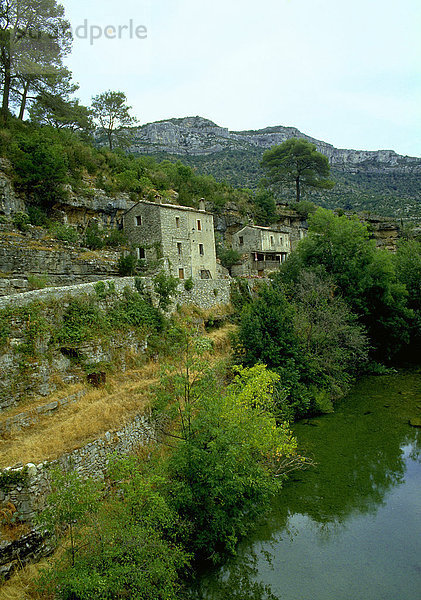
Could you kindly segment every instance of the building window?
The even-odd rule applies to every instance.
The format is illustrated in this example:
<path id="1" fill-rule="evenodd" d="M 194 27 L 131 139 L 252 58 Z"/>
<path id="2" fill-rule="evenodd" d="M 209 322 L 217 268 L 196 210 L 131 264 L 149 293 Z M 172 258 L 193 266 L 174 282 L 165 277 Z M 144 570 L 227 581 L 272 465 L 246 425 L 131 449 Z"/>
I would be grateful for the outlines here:
<path id="1" fill-rule="evenodd" d="M 182 255 L 182 243 L 177 243 L 177 249 L 178 255 Z"/>
<path id="2" fill-rule="evenodd" d="M 179 268 L 179 279 L 184 279 L 184 270 L 183 268 Z"/>
<path id="3" fill-rule="evenodd" d="M 272 236 L 270 236 L 270 245 L 273 246 L 274 244 L 274 237 Z"/>
<path id="4" fill-rule="evenodd" d="M 141 247 L 140 247 L 137 249 L 138 259 L 144 259 L 146 258 L 145 253 L 145 248 Z"/>
<path id="5" fill-rule="evenodd" d="M 239 239 L 239 244 L 242 245 L 243 245 L 244 242 L 243 237 L 244 236 L 240 236 Z"/>
<path id="6" fill-rule="evenodd" d="M 176 222 L 176 228 L 180 228 L 180 218 L 178 217 L 177 216 L 175 220 Z"/>
<path id="7" fill-rule="evenodd" d="M 201 221 L 199 218 L 197 221 L 197 230 L 200 231 L 202 230 L 202 226 Z"/>
<path id="8" fill-rule="evenodd" d="M 283 245 L 283 237 L 280 237 L 280 244 Z"/>
<path id="9" fill-rule="evenodd" d="M 199 253 L 202 257 L 204 254 L 204 248 L 203 244 L 199 244 Z"/>
<path id="10" fill-rule="evenodd" d="M 140 215 L 135 217 L 135 222 L 136 226 L 141 226 L 142 224 L 142 215 L 141 217 Z"/>

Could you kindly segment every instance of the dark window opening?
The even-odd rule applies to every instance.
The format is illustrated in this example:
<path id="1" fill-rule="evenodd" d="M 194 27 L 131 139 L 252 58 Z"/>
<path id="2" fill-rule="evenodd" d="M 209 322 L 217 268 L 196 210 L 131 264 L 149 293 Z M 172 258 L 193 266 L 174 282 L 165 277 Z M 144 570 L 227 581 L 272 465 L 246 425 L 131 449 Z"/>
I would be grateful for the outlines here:
<path id="1" fill-rule="evenodd" d="M 185 269 L 181 268 L 179 270 L 179 279 L 184 279 L 184 270 Z"/>
<path id="2" fill-rule="evenodd" d="M 182 255 L 182 245 L 181 243 L 177 243 L 177 249 L 178 255 Z"/>
<path id="3" fill-rule="evenodd" d="M 176 217 L 176 227 L 179 228 L 180 226 L 180 218 L 178 217 Z"/>
<path id="4" fill-rule="evenodd" d="M 201 231 L 202 229 L 201 220 L 197 220 L 197 227 L 198 231 Z"/>
<path id="5" fill-rule="evenodd" d="M 204 248 L 203 244 L 199 244 L 199 253 L 202 257 L 204 254 Z"/>
<path id="6" fill-rule="evenodd" d="M 239 244 L 242 245 L 243 245 L 244 241 L 242 236 L 240 236 L 239 239 Z"/>
<path id="7" fill-rule="evenodd" d="M 142 216 L 136 216 L 136 226 L 141 226 L 142 224 Z"/>
<path id="8" fill-rule="evenodd" d="M 145 249 L 146 248 L 140 247 L 138 249 L 138 258 L 141 259 L 145 259 L 146 257 L 145 253 Z"/>

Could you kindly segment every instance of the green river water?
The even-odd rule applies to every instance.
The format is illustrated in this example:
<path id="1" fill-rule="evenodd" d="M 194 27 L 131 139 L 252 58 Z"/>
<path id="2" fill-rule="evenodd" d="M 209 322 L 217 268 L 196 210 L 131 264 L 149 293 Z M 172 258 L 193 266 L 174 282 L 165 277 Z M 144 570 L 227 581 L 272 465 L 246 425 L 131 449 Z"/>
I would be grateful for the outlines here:
<path id="1" fill-rule="evenodd" d="M 299 423 L 294 427 L 302 452 L 314 458 L 318 466 L 308 471 L 295 473 L 273 505 L 272 511 L 240 547 L 238 555 L 221 569 L 204 575 L 191 596 L 196 599 L 223 600 L 264 600 L 276 598 L 282 600 L 421 600 L 421 429 L 409 426 L 408 420 L 421 418 L 421 372 L 364 378 L 337 407 L 335 413 Z"/>

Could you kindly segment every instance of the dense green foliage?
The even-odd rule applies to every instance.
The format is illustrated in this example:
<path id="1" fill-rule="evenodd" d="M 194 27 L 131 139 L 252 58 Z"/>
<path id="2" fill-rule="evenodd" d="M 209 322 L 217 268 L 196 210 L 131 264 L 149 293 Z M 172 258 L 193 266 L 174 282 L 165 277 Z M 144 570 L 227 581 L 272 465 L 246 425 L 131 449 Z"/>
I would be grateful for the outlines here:
<path id="1" fill-rule="evenodd" d="M 367 162 L 349 172 L 332 166 L 331 177 L 335 182 L 335 188 L 328 190 L 307 189 L 304 193 L 304 197 L 315 202 L 322 207 L 333 209 L 339 208 L 351 211 L 370 211 L 375 214 L 404 218 L 419 218 L 420 210 L 419 192 L 421 180 L 421 174 L 417 172 L 379 172 L 378 165 L 371 165 Z M 216 181 L 223 181 L 235 187 L 255 190 L 264 173 L 260 165 L 263 152 L 257 148 L 250 148 L 246 150 L 226 150 L 211 154 L 192 156 L 183 156 L 183 162 L 198 170 L 196 172 L 215 177 Z M 177 156 L 162 154 L 155 154 L 160 159 L 178 160 Z"/>
<path id="2" fill-rule="evenodd" d="M 54 335 L 57 343 L 69 347 L 76 346 L 98 336 L 110 336 L 117 331 L 134 327 L 141 333 L 161 331 L 164 326 L 164 320 L 160 311 L 153 307 L 149 299 L 142 294 L 132 291 L 127 288 L 122 298 L 114 301 L 103 307 L 99 304 L 95 297 L 79 298 L 72 299 L 63 314 L 62 323 Z M 112 289 L 105 290 L 97 284 L 97 296 L 101 299 L 115 293 Z"/>
<path id="3" fill-rule="evenodd" d="M 158 194 L 166 200 L 177 199 L 182 205 L 198 207 L 199 198 L 205 198 L 212 210 L 218 213 L 230 202 L 235 203 L 242 214 L 252 216 L 258 224 L 264 225 L 274 221 L 276 215 L 273 197 L 267 192 L 261 190 L 255 193 L 250 190 L 233 188 L 226 183 L 219 183 L 211 176 L 198 174 L 196 170 L 178 160 L 157 160 L 150 156 L 140 156 L 126 155 L 119 149 L 113 152 L 103 147 L 99 148 L 76 132 L 63 128 L 24 123 L 10 118 L 7 129 L 0 129 L 0 156 L 10 159 L 12 167 L 11 174 L 18 190 L 23 191 L 35 210 L 42 209 L 44 215 L 55 204 L 66 200 L 69 184 L 75 193 L 92 197 L 92 184 L 112 196 L 122 192 L 128 192 L 133 200 L 144 198 L 151 200 Z M 35 224 L 39 224 L 40 213 L 33 213 Z"/>
<path id="4" fill-rule="evenodd" d="M 355 319 L 344 301 L 334 295 L 335 286 L 329 278 L 324 278 L 310 271 L 301 271 L 298 282 L 286 287 L 279 278 L 260 289 L 256 298 L 243 308 L 239 334 L 239 358 L 248 366 L 260 361 L 279 373 L 281 382 L 288 395 L 279 397 L 278 411 L 289 418 L 304 416 L 305 414 L 329 411 L 332 407 L 331 402 L 339 397 L 348 390 L 358 367 L 367 357 L 367 343 L 361 327 L 356 324 Z"/>
<path id="5" fill-rule="evenodd" d="M 376 249 L 374 240 L 370 240 L 367 227 L 356 218 L 337 216 L 330 211 L 319 208 L 309 219 L 309 232 L 271 282 L 260 289 L 256 298 L 247 300 L 245 293 L 240 324 L 238 357 L 248 366 L 261 361 L 280 374 L 282 385 L 289 391 L 281 410 L 294 416 L 331 409 L 331 402 L 348 390 L 356 373 L 360 372 L 369 356 L 376 361 L 390 363 L 403 357 L 414 358 L 420 345 L 421 320 L 420 313 L 421 244 L 417 241 L 402 242 L 396 254 Z"/>
<path id="6" fill-rule="evenodd" d="M 302 188 L 307 187 L 321 189 L 331 189 L 335 183 L 328 179 L 330 168 L 328 158 L 316 150 L 316 146 L 304 139 L 291 138 L 279 145 L 266 150 L 263 155 L 261 165 L 265 169 L 270 184 L 282 190 L 287 186 L 294 186 L 296 202 L 300 202 Z"/>
<path id="7" fill-rule="evenodd" d="M 374 356 L 380 359 L 391 360 L 410 339 L 413 314 L 407 306 L 407 288 L 397 278 L 393 254 L 387 251 L 376 249 L 374 240 L 370 240 L 367 227 L 356 218 L 350 219 L 344 216 L 339 217 L 324 209 L 319 209 L 309 220 L 309 234 L 300 244 L 297 250 L 285 264 L 284 271 L 284 279 L 291 281 L 298 281 L 302 268 L 321 269 L 332 277 L 342 296 L 367 330 L 373 349 Z"/>
<path id="8" fill-rule="evenodd" d="M 273 392 L 278 376 L 261 365 L 248 369 L 239 368 L 231 385 L 225 390 L 220 387 L 212 373 L 200 365 L 208 364 L 202 352 L 208 350 L 208 344 L 185 333 L 179 339 L 181 354 L 180 371 L 167 373 L 167 382 L 172 381 L 175 401 L 174 408 L 179 417 L 179 426 L 172 420 L 164 434 L 171 443 L 170 453 L 164 457 L 156 455 L 149 463 L 141 457 L 131 457 L 112 464 L 108 476 L 108 493 L 100 507 L 96 502 L 97 488 L 74 473 L 56 476 L 45 514 L 41 519 L 49 528 L 69 526 L 71 545 L 40 578 L 38 585 L 41 595 L 64 600 L 117 599 L 129 595 L 141 599 L 175 600 L 180 597 L 189 564 L 203 558 L 216 562 L 235 550 L 237 540 L 267 508 L 269 500 L 280 487 L 287 460 L 288 467 L 301 468 L 305 461 L 296 452 L 296 442 L 285 424 L 277 425 L 273 412 Z M 171 405 L 167 416 L 171 417 Z"/>

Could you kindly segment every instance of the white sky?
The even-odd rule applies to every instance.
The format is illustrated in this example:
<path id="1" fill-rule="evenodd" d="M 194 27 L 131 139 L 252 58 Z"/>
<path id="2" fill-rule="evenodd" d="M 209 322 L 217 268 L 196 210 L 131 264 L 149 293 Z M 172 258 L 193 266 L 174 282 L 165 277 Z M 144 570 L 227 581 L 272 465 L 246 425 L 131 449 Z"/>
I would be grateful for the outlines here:
<path id="1" fill-rule="evenodd" d="M 232 130 L 255 129 L 277 125 L 295 126 L 303 132 L 343 148 L 370 149 L 393 149 L 402 154 L 421 156 L 421 3 L 417 0 L 176 0 L 87 0 L 61 0 L 74 30 L 86 21 L 88 28 L 94 26 L 104 31 L 106 26 L 143 25 L 147 28 L 147 39 L 131 38 L 126 28 L 119 39 L 108 39 L 103 35 L 92 44 L 88 38 L 75 37 L 73 52 L 67 62 L 81 88 L 78 95 L 84 104 L 89 104 L 92 96 L 109 89 L 124 91 L 140 124 L 175 117 L 200 115 Z"/>

